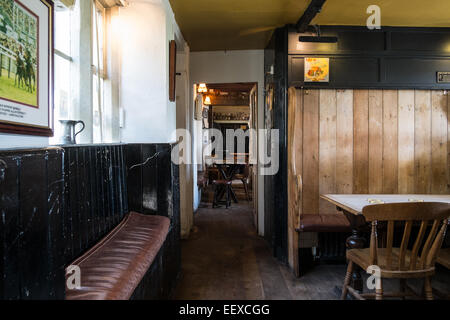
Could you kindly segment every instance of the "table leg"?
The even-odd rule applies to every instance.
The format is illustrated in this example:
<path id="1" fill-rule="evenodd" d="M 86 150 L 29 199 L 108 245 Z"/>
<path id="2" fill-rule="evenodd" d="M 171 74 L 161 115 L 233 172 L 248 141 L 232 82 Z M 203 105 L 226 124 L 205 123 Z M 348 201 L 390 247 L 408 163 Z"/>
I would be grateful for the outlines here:
<path id="1" fill-rule="evenodd" d="M 230 185 L 231 196 L 233 200 L 237 205 L 238 202 L 237 197 L 235 193 L 235 192 L 231 186 Z"/>
<path id="2" fill-rule="evenodd" d="M 351 225 L 352 231 L 352 235 L 347 239 L 346 243 L 347 249 L 361 249 L 365 247 L 366 240 L 361 234 L 360 229 L 367 224 L 363 216 L 358 216 L 348 212 L 344 211 L 344 213 L 349 221 Z M 363 281 L 361 275 L 361 268 L 355 265 L 354 271 L 352 277 L 351 286 L 356 290 L 362 293 L 363 289 Z"/>

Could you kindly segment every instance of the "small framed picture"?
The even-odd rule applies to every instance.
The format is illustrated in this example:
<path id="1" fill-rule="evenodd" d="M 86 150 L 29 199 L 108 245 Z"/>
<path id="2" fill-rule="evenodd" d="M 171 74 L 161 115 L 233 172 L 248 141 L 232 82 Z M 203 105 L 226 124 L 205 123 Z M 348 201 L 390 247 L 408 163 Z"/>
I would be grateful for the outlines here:
<path id="1" fill-rule="evenodd" d="M 330 69 L 329 62 L 329 58 L 317 58 L 309 57 L 305 59 L 305 68 L 304 82 L 329 82 L 329 73 Z"/>
<path id="2" fill-rule="evenodd" d="M 53 2 L 49 0 L 0 0 L 0 132 L 45 136 L 53 136 Z"/>
<path id="3" fill-rule="evenodd" d="M 171 40 L 169 44 L 169 99 L 172 103 L 176 101 L 176 50 L 177 52 L 176 44 L 175 40 Z"/>

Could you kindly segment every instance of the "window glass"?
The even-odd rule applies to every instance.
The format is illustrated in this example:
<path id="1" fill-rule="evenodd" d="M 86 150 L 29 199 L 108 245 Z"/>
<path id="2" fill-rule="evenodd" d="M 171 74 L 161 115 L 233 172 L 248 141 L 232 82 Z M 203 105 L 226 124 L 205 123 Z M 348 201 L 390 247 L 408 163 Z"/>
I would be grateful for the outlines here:
<path id="1" fill-rule="evenodd" d="M 71 73 L 72 67 L 71 47 L 72 21 L 72 11 L 68 9 L 58 8 L 55 12 L 54 16 L 55 26 L 55 44 L 54 67 L 54 137 L 50 139 L 50 144 L 57 144 L 61 143 L 60 138 L 62 133 L 59 120 L 69 120 L 71 113 L 71 93 L 72 77 Z"/>
<path id="2" fill-rule="evenodd" d="M 92 44 L 93 51 L 93 143 L 100 143 L 105 142 L 105 125 L 104 90 L 104 78 L 105 74 L 104 69 L 105 53 L 104 46 L 104 42 L 105 10 L 98 2 L 94 1 L 93 6 L 93 46 Z"/>
<path id="3" fill-rule="evenodd" d="M 60 10 L 55 11 L 55 49 L 61 52 L 66 55 L 70 56 L 71 46 L 71 10 L 65 9 L 67 10 Z"/>
<path id="4" fill-rule="evenodd" d="M 55 107 L 55 117 L 56 121 L 60 119 L 68 119 L 69 115 L 70 91 L 71 78 L 70 77 L 71 62 L 55 54 L 55 89 L 54 93 Z"/>

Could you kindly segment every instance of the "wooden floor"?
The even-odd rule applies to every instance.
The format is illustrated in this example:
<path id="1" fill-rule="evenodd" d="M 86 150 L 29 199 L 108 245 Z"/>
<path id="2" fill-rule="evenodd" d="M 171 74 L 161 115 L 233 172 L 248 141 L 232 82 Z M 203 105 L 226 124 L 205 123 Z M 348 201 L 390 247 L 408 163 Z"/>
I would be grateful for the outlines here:
<path id="1" fill-rule="evenodd" d="M 258 300 L 262 299 L 273 300 L 283 299 L 304 300 L 333 300 L 339 298 L 335 287 L 340 287 L 344 278 L 346 265 L 319 265 L 300 279 L 296 279 L 288 269 L 274 259 L 265 241 L 257 235 L 253 226 L 251 208 L 244 200 L 239 205 L 233 204 L 231 209 L 220 208 L 212 209 L 210 204 L 207 208 L 200 208 L 195 216 L 195 228 L 189 239 L 182 242 L 182 275 L 173 298 L 183 300 Z M 448 290 L 450 286 L 450 277 L 447 271 L 442 274 L 438 274 L 433 283 L 441 289 Z M 395 284 L 384 284 L 388 288 Z"/>

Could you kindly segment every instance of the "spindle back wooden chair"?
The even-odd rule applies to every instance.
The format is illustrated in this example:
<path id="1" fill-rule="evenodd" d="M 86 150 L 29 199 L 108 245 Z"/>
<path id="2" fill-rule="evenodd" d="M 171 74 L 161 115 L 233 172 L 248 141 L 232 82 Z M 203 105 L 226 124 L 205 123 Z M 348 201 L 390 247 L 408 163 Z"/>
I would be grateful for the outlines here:
<path id="1" fill-rule="evenodd" d="M 435 272 L 435 262 L 444 239 L 447 227 L 447 220 L 450 216 L 450 203 L 443 203 L 410 202 L 404 203 L 381 204 L 366 206 L 362 212 L 367 222 L 371 223 L 372 227 L 370 243 L 370 248 L 364 249 L 354 249 L 346 251 L 349 262 L 342 293 L 342 299 L 345 299 L 348 292 L 358 299 L 373 298 L 380 300 L 384 297 L 403 297 L 413 295 L 413 291 L 406 283 L 406 279 L 417 278 L 424 278 L 424 292 L 427 300 L 432 300 L 433 296 L 431 284 L 431 278 Z M 355 264 L 366 270 L 371 266 L 378 266 L 380 270 L 380 284 L 375 293 L 359 293 L 349 285 Z M 397 293 L 383 293 L 383 278 L 396 278 L 401 280 L 401 291 Z M 404 224 L 404 228 L 400 247 L 394 247 L 394 232 L 395 226 Z M 387 223 L 386 239 L 378 239 L 378 226 L 382 223 Z M 416 223 L 420 224 L 418 232 L 414 239 L 412 231 Z M 383 248 L 378 244 L 384 243 Z"/>

